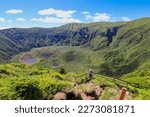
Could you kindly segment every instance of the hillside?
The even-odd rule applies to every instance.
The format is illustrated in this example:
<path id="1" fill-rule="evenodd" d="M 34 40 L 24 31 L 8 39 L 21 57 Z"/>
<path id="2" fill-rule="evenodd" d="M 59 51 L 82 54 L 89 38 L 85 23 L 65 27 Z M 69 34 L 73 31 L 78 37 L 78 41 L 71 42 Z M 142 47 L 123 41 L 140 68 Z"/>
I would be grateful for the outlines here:
<path id="1" fill-rule="evenodd" d="M 95 89 L 95 94 L 94 99 L 118 99 L 119 92 L 123 86 L 127 88 L 129 92 L 127 99 L 149 99 L 150 95 L 150 55 L 150 18 L 144 18 L 128 22 L 104 23 L 74 24 L 68 24 L 60 27 L 43 29 L 45 28 L 38 28 L 22 29 L 16 28 L 0 30 L 0 37 L 1 41 L 0 46 L 0 57 L 1 63 L 9 62 L 9 64 L 0 65 L 0 99 L 52 99 L 58 95 L 71 95 L 66 91 L 70 90 L 72 97 L 76 97 L 77 100 L 87 96 L 87 87 L 99 88 L 97 90 L 102 90 L 101 95 L 98 95 Z M 86 75 L 76 79 L 79 76 L 86 73 L 92 68 L 96 74 L 91 82 L 87 82 L 87 77 Z M 28 97 L 31 93 L 26 90 L 33 85 L 33 89 L 37 90 L 38 94 L 35 94 L 30 97 Z M 130 84 L 134 84 L 134 86 L 122 84 L 121 82 L 114 82 L 113 78 L 124 80 Z M 20 86 L 19 90 L 16 89 Z M 76 89 L 81 89 L 80 91 Z"/>
<path id="2" fill-rule="evenodd" d="M 6 38 L 2 36 L 0 36 L 0 63 L 4 63 L 8 60 L 14 55 L 19 53 L 18 49 L 19 51 L 19 49 L 15 43 L 7 38 Z"/>
<path id="3" fill-rule="evenodd" d="M 104 60 L 105 60 L 104 64 L 100 65 L 102 66 L 100 67 L 104 69 L 100 71 L 102 72 L 100 73 L 111 76 L 119 76 L 126 73 L 131 72 L 135 70 L 143 64 L 147 62 L 150 62 L 150 36 L 149 38 L 150 32 L 150 19 L 146 18 L 146 19 L 137 20 L 130 22 L 125 25 L 122 26 L 118 31 L 116 36 L 114 37 L 113 42 L 112 42 L 104 56 Z M 107 69 L 105 72 L 105 68 Z"/>
<path id="4" fill-rule="evenodd" d="M 22 29 L 16 28 L 1 30 L 0 33 L 1 34 L 6 37 L 8 38 L 17 44 L 21 45 L 23 46 L 23 50 L 28 50 L 35 47 L 49 46 L 52 45 L 64 45 L 79 46 L 83 45 L 96 38 L 100 38 L 99 39 L 103 38 L 103 40 L 106 40 L 105 45 L 106 47 L 112 40 L 112 36 L 116 34 L 118 27 L 125 23 L 99 23 L 81 24 L 68 24 L 60 27 L 52 28 L 48 28 L 46 29 L 42 28 L 38 28 Z M 102 46 L 104 46 L 103 43 Z"/>
<path id="5" fill-rule="evenodd" d="M 1 38 L 6 38 L 13 42 L 15 45 L 19 46 L 17 50 L 20 52 L 28 51 L 33 48 L 37 48 L 39 47 L 56 45 L 67 46 L 84 46 L 89 47 L 94 50 L 107 47 L 111 42 L 112 40 L 113 35 L 115 35 L 117 31 L 118 28 L 123 24 L 125 23 L 121 22 L 119 23 L 99 23 L 79 24 L 69 24 L 59 27 L 54 28 L 50 28 L 44 29 L 46 28 L 36 28 L 24 29 L 16 28 L 1 30 L 0 31 Z M 10 59 L 10 58 L 8 55 L 8 59 L 3 59 L 4 62 L 4 60 L 6 61 Z M 4 49 L 8 47 L 6 46 L 5 46 Z M 15 54 L 14 52 L 13 55 Z M 1 54 L 1 50 L 0 52 Z"/>
<path id="6" fill-rule="evenodd" d="M 45 30 L 50 32 L 54 29 L 53 35 L 55 35 L 59 41 L 54 44 L 52 44 L 51 48 L 44 49 L 40 49 L 36 51 L 36 49 L 30 52 L 32 56 L 37 56 L 38 59 L 41 65 L 52 65 L 56 60 L 62 66 L 68 69 L 73 68 L 70 66 L 74 66 L 74 70 L 71 72 L 75 72 L 77 68 L 79 72 L 91 68 L 98 70 L 101 74 L 109 76 L 118 77 L 122 76 L 123 74 L 131 72 L 135 70 L 141 66 L 144 62 L 148 62 L 150 57 L 150 49 L 149 42 L 150 44 L 149 34 L 150 18 L 144 18 L 140 19 L 134 21 L 122 23 L 123 22 L 117 23 L 101 23 L 79 24 L 68 24 L 57 28 L 49 29 L 33 29 L 30 31 L 28 31 L 32 29 L 24 29 L 15 31 L 15 35 L 18 35 L 17 31 L 26 31 L 24 32 L 32 36 L 32 32 L 41 30 L 40 33 Z M 30 48 L 33 46 L 28 46 L 28 38 L 34 42 L 30 41 L 36 48 L 41 46 L 34 45 L 35 40 L 39 41 L 38 43 L 42 44 L 43 38 L 40 42 L 40 35 L 38 38 L 33 38 L 23 37 L 27 39 L 27 45 L 22 45 L 26 50 L 26 46 Z M 64 56 L 68 57 L 70 56 L 76 58 L 73 60 L 65 60 Z M 53 59 L 46 60 L 48 59 L 42 59 L 44 54 L 48 56 Z M 63 35 L 65 36 L 64 40 L 63 38 L 59 39 L 61 33 Z M 19 42 L 22 43 L 22 39 L 20 39 Z M 84 43 L 80 44 L 79 45 L 79 41 Z M 80 64 L 73 64 L 77 62 Z M 66 32 L 65 35 L 62 31 Z M 49 32 L 48 35 L 52 35 Z M 8 30 L 4 30 L 4 32 L 6 31 Z M 48 42 L 45 44 L 49 44 Z M 40 54 L 38 55 L 34 53 Z M 65 43 L 68 42 L 68 44 Z"/>
<path id="7" fill-rule="evenodd" d="M 89 99 L 87 100 L 96 99 L 119 99 L 121 88 L 116 85 L 113 81 L 112 79 L 98 75 L 94 75 L 94 79 L 89 82 L 88 80 L 87 73 L 81 74 L 71 73 L 63 74 L 50 69 L 44 69 L 39 67 L 33 66 L 29 66 L 21 64 L 7 64 L 3 65 L 0 65 L 0 99 L 19 100 L 22 99 L 26 100 L 43 99 L 61 99 L 74 100 L 74 99 L 78 100 L 85 99 L 83 100 Z M 132 97 L 130 97 L 134 94 L 129 92 L 125 99 L 132 99 Z"/>
<path id="8" fill-rule="evenodd" d="M 121 89 L 122 87 L 126 87 L 127 89 L 127 93 L 125 99 L 149 99 L 150 93 L 148 84 L 146 87 L 146 78 L 145 76 L 145 81 L 142 81 L 138 82 L 142 76 L 137 80 L 132 80 L 129 78 L 132 78 L 133 74 L 129 74 L 129 76 L 127 80 L 125 76 L 124 79 L 130 83 L 128 85 L 125 83 L 116 79 L 114 83 L 114 78 L 99 75 L 99 74 L 94 73 L 94 77 L 91 81 L 87 76 L 87 73 L 85 72 L 79 74 L 77 73 L 70 73 L 60 72 L 62 71 L 57 72 L 49 67 L 50 68 L 43 68 L 35 66 L 30 66 L 22 64 L 6 64 L 4 65 L 0 65 L 0 99 L 19 100 L 22 99 L 26 100 L 43 99 L 58 99 L 79 100 L 84 99 L 82 100 L 101 99 L 106 100 L 113 99 L 118 100 L 121 93 Z M 139 83 L 140 88 L 133 84 L 135 83 Z M 140 76 L 141 72 L 135 75 L 136 76 Z M 149 71 L 145 73 L 145 74 L 149 73 Z"/>

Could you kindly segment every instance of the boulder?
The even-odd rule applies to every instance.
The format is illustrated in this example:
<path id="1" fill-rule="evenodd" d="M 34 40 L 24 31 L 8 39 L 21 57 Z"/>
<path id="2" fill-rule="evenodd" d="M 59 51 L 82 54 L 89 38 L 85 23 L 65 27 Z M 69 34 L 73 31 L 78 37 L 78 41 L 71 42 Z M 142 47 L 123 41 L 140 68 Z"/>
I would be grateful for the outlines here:
<path id="1" fill-rule="evenodd" d="M 67 98 L 66 93 L 60 92 L 58 94 L 57 92 L 54 96 L 53 100 L 66 100 Z"/>

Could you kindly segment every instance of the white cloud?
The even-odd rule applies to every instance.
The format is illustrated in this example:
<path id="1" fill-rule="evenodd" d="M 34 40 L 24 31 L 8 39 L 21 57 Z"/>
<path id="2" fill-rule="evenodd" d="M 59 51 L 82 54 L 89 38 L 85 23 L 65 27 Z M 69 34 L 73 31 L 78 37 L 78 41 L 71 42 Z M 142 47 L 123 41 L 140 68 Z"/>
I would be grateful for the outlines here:
<path id="1" fill-rule="evenodd" d="M 40 15 L 56 15 L 58 17 L 64 18 L 68 18 L 72 17 L 73 14 L 77 12 L 74 10 L 70 10 L 66 11 L 62 10 L 58 10 L 51 8 L 47 9 L 41 10 L 38 12 Z"/>
<path id="2" fill-rule="evenodd" d="M 90 15 L 85 15 L 86 19 L 90 19 L 95 22 L 104 21 L 110 21 L 111 18 L 110 17 L 107 13 L 96 13 L 94 16 Z"/>
<path id="3" fill-rule="evenodd" d="M 0 22 L 5 22 L 7 20 L 5 18 L 1 18 L 0 16 Z"/>
<path id="4" fill-rule="evenodd" d="M 12 27 L 0 27 L 0 30 L 11 28 Z"/>
<path id="5" fill-rule="evenodd" d="M 23 10 L 19 9 L 9 9 L 11 10 L 7 10 L 6 13 L 11 14 L 19 14 L 23 13 Z"/>
<path id="6" fill-rule="evenodd" d="M 78 19 L 70 18 L 64 18 L 50 17 L 46 17 L 44 18 L 32 18 L 31 21 L 39 22 L 46 23 L 80 23 L 82 22 Z"/>
<path id="7" fill-rule="evenodd" d="M 122 17 L 122 19 L 121 17 L 122 21 L 130 21 L 132 20 L 128 17 Z"/>
<path id="8" fill-rule="evenodd" d="M 82 12 L 81 13 L 81 14 L 86 15 L 90 14 L 89 13 L 88 11 L 84 11 Z"/>
<path id="9" fill-rule="evenodd" d="M 27 20 L 24 18 L 17 18 L 16 21 L 20 21 L 23 22 Z"/>

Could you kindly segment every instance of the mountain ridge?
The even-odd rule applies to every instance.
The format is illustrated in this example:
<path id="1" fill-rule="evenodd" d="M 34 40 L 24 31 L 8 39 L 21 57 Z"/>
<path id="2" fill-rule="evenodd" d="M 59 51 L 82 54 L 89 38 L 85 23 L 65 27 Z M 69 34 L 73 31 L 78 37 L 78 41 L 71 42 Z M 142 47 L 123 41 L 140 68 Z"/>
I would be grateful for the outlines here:
<path id="1" fill-rule="evenodd" d="M 44 47 L 42 46 L 60 45 L 79 46 L 84 46 L 82 45 L 88 44 L 88 42 L 93 39 L 100 35 L 105 36 L 103 37 L 107 36 L 107 26 L 111 27 L 109 28 L 114 27 L 112 26 L 117 24 L 115 23 L 98 23 L 80 24 L 74 23 L 72 24 L 67 24 L 59 27 L 49 28 L 12 28 L 8 29 L 0 30 L 0 33 L 1 37 L 7 38 L 11 41 L 17 45 L 17 46 L 16 50 L 20 52 L 27 51 L 33 48 Z M 111 40 L 104 39 L 107 41 L 105 45 L 106 47 Z M 111 33 L 111 29 L 108 29 L 110 33 Z M 120 27 L 120 23 L 116 25 L 119 25 Z M 100 33 L 99 31 L 100 29 Z M 105 33 L 106 31 L 106 35 Z M 100 36 L 99 38 L 101 38 Z M 86 45 L 88 46 L 90 45 Z"/>

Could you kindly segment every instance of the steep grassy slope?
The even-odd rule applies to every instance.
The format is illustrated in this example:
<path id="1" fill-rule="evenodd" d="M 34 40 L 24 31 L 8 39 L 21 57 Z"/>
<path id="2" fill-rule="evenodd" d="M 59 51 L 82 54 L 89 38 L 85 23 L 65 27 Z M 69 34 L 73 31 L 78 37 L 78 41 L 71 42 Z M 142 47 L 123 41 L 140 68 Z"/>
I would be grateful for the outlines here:
<path id="1" fill-rule="evenodd" d="M 33 48 L 41 47 L 46 46 L 56 45 L 78 46 L 84 46 L 89 47 L 94 50 L 101 49 L 107 47 L 111 42 L 113 37 L 116 33 L 119 27 L 124 24 L 123 22 L 120 22 L 116 23 L 99 23 L 79 24 L 68 24 L 60 27 L 52 28 L 46 28 L 48 29 L 40 28 L 34 28 L 26 29 L 14 28 L 10 29 L 0 30 L 0 35 L 4 36 L 3 41 L 6 37 L 7 38 L 13 42 L 15 44 L 19 46 L 19 52 L 28 51 Z M 8 59 L 3 59 L 6 60 Z"/>
<path id="2" fill-rule="evenodd" d="M 16 44 L 10 40 L 2 36 L 0 36 L 0 63 L 5 63 L 7 59 L 8 61 L 13 55 L 18 54 L 18 48 Z"/>
<path id="3" fill-rule="evenodd" d="M 105 55 L 104 54 L 105 63 L 100 66 L 101 70 L 101 73 L 112 76 L 119 76 L 126 73 L 131 72 L 135 70 L 143 64 L 149 61 L 150 59 L 150 35 L 150 19 L 148 18 L 143 18 L 145 19 L 136 20 L 128 23 L 124 25 L 118 30 L 117 34 L 114 38 Z"/>
<path id="4" fill-rule="evenodd" d="M 126 74 L 121 77 L 123 79 L 132 83 L 137 83 L 135 84 L 139 85 L 139 89 L 138 87 L 137 91 L 140 95 L 137 97 L 140 99 L 149 99 L 150 95 L 150 61 L 146 61 L 148 62 L 143 63 L 138 69 L 131 73 Z"/>

